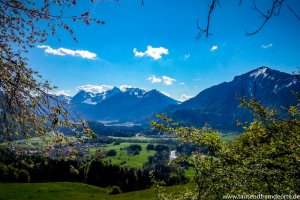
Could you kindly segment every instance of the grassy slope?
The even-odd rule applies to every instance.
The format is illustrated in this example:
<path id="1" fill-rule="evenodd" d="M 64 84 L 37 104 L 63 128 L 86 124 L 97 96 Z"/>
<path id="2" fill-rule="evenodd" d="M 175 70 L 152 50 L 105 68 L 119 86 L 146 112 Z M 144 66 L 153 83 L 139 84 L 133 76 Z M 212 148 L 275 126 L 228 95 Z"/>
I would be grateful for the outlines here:
<path id="1" fill-rule="evenodd" d="M 79 183 L 60 182 L 60 183 L 54 182 L 56 183 L 12 183 L 6 184 L 0 183 L 0 200 L 21 200 L 25 199 L 38 200 L 50 200 L 54 199 L 59 200 L 86 200 L 92 199 L 119 200 L 123 199 L 130 200 L 152 200 L 156 199 L 156 195 L 153 189 L 149 189 L 145 190 L 126 193 L 115 195 L 109 195 L 106 189 L 101 188 L 85 184 Z M 183 188 L 183 186 L 171 186 L 173 187 L 168 187 L 167 191 L 177 191 Z"/>

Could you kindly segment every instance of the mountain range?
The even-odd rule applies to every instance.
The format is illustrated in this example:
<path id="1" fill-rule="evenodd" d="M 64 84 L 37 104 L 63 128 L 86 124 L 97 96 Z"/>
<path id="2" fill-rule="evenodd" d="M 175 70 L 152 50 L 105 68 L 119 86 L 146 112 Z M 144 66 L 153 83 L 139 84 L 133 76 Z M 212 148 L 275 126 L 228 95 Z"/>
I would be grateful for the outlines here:
<path id="1" fill-rule="evenodd" d="M 265 106 L 270 108 L 281 109 L 296 104 L 297 99 L 293 92 L 300 92 L 300 82 L 297 76 L 271 69 L 267 67 L 261 67 L 244 74 L 235 77 L 232 81 L 213 86 L 202 91 L 194 97 L 182 103 L 171 98 L 156 90 L 147 91 L 139 88 L 125 87 L 121 88 L 113 87 L 98 93 L 82 90 L 72 97 L 62 96 L 58 97 L 69 103 L 70 108 L 74 109 L 78 113 L 86 120 L 103 121 L 114 121 L 118 123 L 128 122 L 145 124 L 149 123 L 155 113 L 165 112 L 174 119 L 184 124 L 200 127 L 207 123 L 213 128 L 225 132 L 238 132 L 242 129 L 235 124 L 237 120 L 244 122 L 254 120 L 249 110 L 240 107 L 240 98 L 244 97 L 248 99 L 254 98 Z"/>
<path id="2" fill-rule="evenodd" d="M 123 87 L 121 88 L 115 87 L 97 93 L 88 91 L 82 90 L 72 97 L 61 95 L 58 97 L 69 103 L 69 108 L 73 109 L 85 119 L 87 120 L 112 122 L 121 123 L 129 122 L 140 123 L 149 123 L 154 113 L 159 113 L 163 111 L 167 106 L 173 105 L 177 105 L 179 102 L 167 96 L 156 90 L 147 91 L 143 89 L 130 87 Z"/>
<path id="3" fill-rule="evenodd" d="M 236 125 L 236 121 L 247 122 L 251 122 L 253 117 L 249 110 L 245 109 L 240 106 L 240 98 L 244 97 L 247 99 L 253 98 L 266 107 L 276 109 L 280 111 L 285 112 L 284 108 L 297 103 L 297 99 L 293 92 L 300 92 L 300 79 L 295 75 L 290 74 L 271 69 L 267 67 L 261 67 L 246 73 L 235 77 L 232 81 L 222 83 L 204 90 L 193 98 L 186 101 L 174 108 L 170 112 L 173 118 L 186 124 L 193 125 L 200 127 L 207 123 L 212 126 L 212 128 L 227 132 L 237 131 L 241 131 L 242 129 Z"/>

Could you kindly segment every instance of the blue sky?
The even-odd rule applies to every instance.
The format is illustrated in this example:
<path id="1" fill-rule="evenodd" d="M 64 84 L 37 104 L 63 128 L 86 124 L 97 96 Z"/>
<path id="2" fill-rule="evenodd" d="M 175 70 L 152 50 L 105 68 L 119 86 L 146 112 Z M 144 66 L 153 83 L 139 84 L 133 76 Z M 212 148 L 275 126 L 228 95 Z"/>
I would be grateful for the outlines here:
<path id="1" fill-rule="evenodd" d="M 170 1 L 164 0 L 145 0 L 145 5 L 141 6 L 140 1 L 123 0 L 118 2 L 110 0 L 99 1 L 94 4 L 82 4 L 70 10 L 70 15 L 84 11 L 90 11 L 92 16 L 105 21 L 106 25 L 92 25 L 88 26 L 78 23 L 70 23 L 79 42 L 75 43 L 67 32 L 61 31 L 57 34 L 63 40 L 59 43 L 56 37 L 50 37 L 48 41 L 30 50 L 29 57 L 30 66 L 41 73 L 44 79 L 59 87 L 58 91 L 62 91 L 74 95 L 78 86 L 93 85 L 111 85 L 115 86 L 126 85 L 149 89 L 158 89 L 174 98 L 183 100 L 189 97 L 194 96 L 204 89 L 219 83 L 232 80 L 234 76 L 244 73 L 261 66 L 265 66 L 290 73 L 296 70 L 300 65 L 300 21 L 284 6 L 280 15 L 274 18 L 256 35 L 249 37 L 245 36 L 245 31 L 250 31 L 259 26 L 262 19 L 251 7 L 251 1 L 244 1 L 244 5 L 238 6 L 238 1 L 221 1 L 221 8 L 217 7 L 212 16 L 211 27 L 212 36 L 207 39 L 203 38 L 196 40 L 197 28 L 196 24 L 198 19 L 200 24 L 205 26 L 208 8 L 208 1 L 190 0 L 191 1 L 177 0 Z M 300 1 L 291 0 L 287 2 L 300 14 Z M 260 5 L 262 9 L 268 4 Z"/>

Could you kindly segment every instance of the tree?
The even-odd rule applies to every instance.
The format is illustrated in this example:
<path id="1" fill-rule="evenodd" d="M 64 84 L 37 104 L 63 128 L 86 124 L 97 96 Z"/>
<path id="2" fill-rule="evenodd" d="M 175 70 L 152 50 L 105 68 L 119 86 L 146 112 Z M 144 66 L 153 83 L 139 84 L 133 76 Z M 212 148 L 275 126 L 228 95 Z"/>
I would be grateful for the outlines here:
<path id="1" fill-rule="evenodd" d="M 300 17 L 290 4 L 286 2 L 288 2 L 288 0 L 274 0 L 267 2 L 268 4 L 269 2 L 267 9 L 265 10 L 260 9 L 257 5 L 257 1 L 253 0 L 252 2 L 253 6 L 252 6 L 254 11 L 262 18 L 262 21 L 258 27 L 252 31 L 246 31 L 245 35 L 247 36 L 251 36 L 256 34 L 260 32 L 269 21 L 274 17 L 279 16 L 281 11 L 284 6 L 286 6 L 290 12 L 294 15 L 296 19 L 300 20 Z M 206 24 L 202 26 L 200 24 L 200 20 L 198 20 L 197 24 L 198 32 L 196 38 L 198 39 L 202 37 L 202 36 L 206 38 L 207 38 L 212 35 L 210 31 L 211 28 L 212 16 L 216 8 L 221 8 L 221 5 L 220 0 L 210 0 L 209 4 L 209 8 L 206 21 Z M 239 0 L 237 5 L 241 6 L 244 2 L 243 0 Z M 266 6 L 266 1 L 262 3 Z"/>
<path id="2" fill-rule="evenodd" d="M 146 148 L 148 150 L 146 151 L 155 150 L 155 148 L 154 144 L 148 144 Z"/>
<path id="3" fill-rule="evenodd" d="M 167 145 L 159 144 L 157 145 L 156 145 L 154 150 L 158 152 L 166 151 L 169 152 L 169 147 Z"/>
<path id="4" fill-rule="evenodd" d="M 242 99 L 242 105 L 251 109 L 256 119 L 249 125 L 245 127 L 245 132 L 236 139 L 230 143 L 221 141 L 219 133 L 206 127 L 199 129 L 192 127 L 183 127 L 164 116 L 160 116 L 161 122 L 153 122 L 153 126 L 162 131 L 177 135 L 184 143 L 191 142 L 196 146 L 207 149 L 203 152 L 195 151 L 187 160 L 194 167 L 195 171 L 194 180 L 197 186 L 194 191 L 188 190 L 178 195 L 168 195 L 163 192 L 158 192 L 161 199 L 181 199 L 186 196 L 192 199 L 222 199 L 224 195 L 237 194 L 267 194 L 271 195 L 290 194 L 296 194 L 300 192 L 300 170 L 300 103 L 287 109 L 289 117 L 283 118 L 278 115 L 276 111 L 265 108 L 253 99 L 250 100 Z"/>
<path id="5" fill-rule="evenodd" d="M 106 154 L 106 156 L 112 157 L 113 156 L 117 155 L 117 151 L 114 149 L 110 149 Z"/>
<path id="6" fill-rule="evenodd" d="M 38 72 L 32 70 L 27 64 L 26 53 L 38 43 L 44 43 L 50 35 L 55 36 L 60 40 L 56 30 L 62 29 L 70 33 L 75 42 L 77 40 L 73 35 L 73 31 L 67 22 L 81 22 L 87 25 L 91 23 L 104 24 L 104 22 L 90 17 L 89 11 L 75 16 L 69 16 L 65 15 L 66 11 L 71 9 L 78 4 L 76 0 L 54 0 L 56 1 L 45 0 L 37 2 L 32 0 L 25 1 L 17 0 L 10 0 L 8 1 L 0 0 L 0 84 L 0 141 L 9 140 L 17 136 L 28 137 L 32 135 L 41 136 L 45 136 L 49 131 L 56 131 L 57 126 L 73 126 L 75 129 L 78 125 L 78 121 L 80 121 L 84 133 L 91 134 L 86 123 L 82 120 L 78 119 L 76 115 L 70 114 L 63 104 L 65 103 L 59 101 L 55 95 L 52 95 L 54 87 L 50 85 L 48 81 L 43 81 Z M 56 132 L 52 136 L 55 142 L 62 143 L 67 138 Z"/>
<path id="7" fill-rule="evenodd" d="M 126 146 L 127 154 L 130 155 L 138 155 L 142 149 L 142 147 L 140 145 L 136 144 L 133 144 L 129 145 L 127 148 Z"/>

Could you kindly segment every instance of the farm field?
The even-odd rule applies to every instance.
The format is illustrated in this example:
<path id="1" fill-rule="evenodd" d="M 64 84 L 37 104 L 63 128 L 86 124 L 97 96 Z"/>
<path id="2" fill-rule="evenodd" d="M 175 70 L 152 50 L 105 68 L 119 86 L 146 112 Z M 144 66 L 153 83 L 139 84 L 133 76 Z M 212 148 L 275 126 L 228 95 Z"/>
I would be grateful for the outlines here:
<path id="1" fill-rule="evenodd" d="M 88 149 L 90 150 L 86 153 L 88 157 L 89 156 L 95 155 L 96 151 L 100 149 L 100 152 L 106 152 L 112 149 L 116 150 L 117 154 L 114 156 L 109 157 L 105 157 L 104 160 L 107 161 L 111 162 L 113 164 L 119 165 L 123 167 L 140 168 L 147 162 L 149 156 L 153 156 L 156 152 L 152 150 L 148 151 L 147 150 L 146 148 L 148 143 L 129 143 L 125 142 L 117 145 L 109 144 L 102 147 L 93 147 Z M 130 145 L 134 144 L 141 145 L 142 149 L 138 155 L 128 155 L 126 149 L 129 145 Z"/>
<path id="2" fill-rule="evenodd" d="M 97 151 L 99 151 L 99 155 L 104 155 L 103 160 L 119 166 L 131 168 L 142 168 L 144 164 L 148 161 L 149 156 L 153 156 L 155 153 L 154 149 L 149 151 L 146 149 L 148 144 L 152 144 L 161 143 L 165 140 L 165 141 L 170 140 L 170 138 L 152 138 L 141 136 L 135 136 L 133 137 L 109 137 L 118 140 L 125 141 L 118 144 L 106 144 L 102 146 L 94 147 L 88 147 L 87 149 L 83 149 L 85 158 L 93 158 L 96 154 Z M 45 143 L 41 139 L 37 137 L 33 137 L 25 140 L 18 140 L 17 143 L 22 146 L 26 148 L 45 148 Z M 126 148 L 133 144 L 141 145 L 142 149 L 138 155 L 128 155 Z M 220 138 L 224 141 L 232 141 L 238 136 L 234 134 L 222 134 Z M 114 156 L 105 156 L 105 153 L 113 149 L 118 153 Z M 68 137 L 70 141 L 75 141 L 75 137 Z M 188 173 L 189 178 L 191 175 L 191 173 Z M 171 140 L 176 140 L 173 137 Z M 0 145 L 5 145 L 4 143 Z"/>

